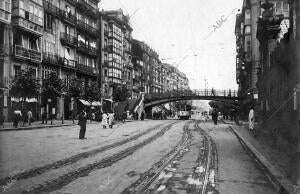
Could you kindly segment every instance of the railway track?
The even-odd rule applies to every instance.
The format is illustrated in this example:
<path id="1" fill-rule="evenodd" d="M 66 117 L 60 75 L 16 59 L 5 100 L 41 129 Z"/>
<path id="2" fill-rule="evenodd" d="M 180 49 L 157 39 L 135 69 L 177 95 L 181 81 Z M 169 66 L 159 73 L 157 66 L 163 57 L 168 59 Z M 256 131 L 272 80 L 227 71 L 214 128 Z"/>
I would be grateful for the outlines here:
<path id="1" fill-rule="evenodd" d="M 91 157 L 103 152 L 120 146 L 135 140 L 151 132 L 152 131 L 157 129 L 163 125 L 164 124 L 159 124 L 133 136 L 129 138 L 124 139 L 124 140 L 114 143 L 98 148 L 85 152 L 80 153 L 64 159 L 56 161 L 52 163 L 42 166 L 27 170 L 23 172 L 10 176 L 0 179 L 0 188 L 8 184 L 12 181 L 16 181 L 30 178 L 41 174 L 49 170 L 53 169 L 57 169 L 74 163 L 86 158 Z"/>
<path id="2" fill-rule="evenodd" d="M 168 171 L 168 168 L 172 168 L 178 164 L 186 151 L 188 151 L 191 144 L 192 135 L 191 130 L 189 127 L 190 122 L 184 126 L 184 132 L 182 138 L 175 148 L 168 153 L 158 162 L 153 165 L 147 172 L 143 173 L 139 179 L 134 183 L 121 192 L 121 194 L 129 194 L 152 193 L 158 193 L 160 186 L 160 176 L 166 171 Z M 200 170 L 195 170 L 192 176 L 195 180 L 199 180 L 202 184 L 196 185 L 188 185 L 189 188 L 184 188 L 190 193 L 217 193 L 215 189 L 215 170 L 217 167 L 217 157 L 216 148 L 213 141 L 207 133 L 199 126 L 200 122 L 195 120 L 194 128 L 195 132 L 200 133 L 203 138 L 203 143 L 204 149 L 199 150 L 199 155 L 196 162 L 198 166 L 193 168 L 196 169 L 200 166 L 205 166 L 205 171 L 198 172 Z"/>
<path id="3" fill-rule="evenodd" d="M 104 168 L 110 166 L 116 162 L 132 154 L 136 151 L 148 144 L 152 142 L 158 138 L 162 136 L 177 122 L 174 122 L 162 128 L 162 130 L 158 132 L 154 135 L 148 138 L 142 142 L 130 147 L 111 156 L 107 157 L 103 159 L 79 168 L 76 170 L 74 170 L 63 175 L 59 177 L 44 183 L 38 186 L 22 192 L 23 193 L 44 193 L 54 191 L 59 189 L 80 177 L 85 176 L 86 176 L 91 172 L 98 169 Z"/>

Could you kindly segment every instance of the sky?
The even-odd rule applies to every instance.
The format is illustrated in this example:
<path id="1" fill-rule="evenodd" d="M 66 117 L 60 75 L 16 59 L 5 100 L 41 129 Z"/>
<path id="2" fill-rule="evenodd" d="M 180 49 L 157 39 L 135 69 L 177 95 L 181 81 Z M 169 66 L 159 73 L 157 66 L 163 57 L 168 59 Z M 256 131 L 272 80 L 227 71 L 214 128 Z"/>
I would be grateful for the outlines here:
<path id="1" fill-rule="evenodd" d="M 236 53 L 234 29 L 235 25 L 235 17 L 242 5 L 242 0 L 211 0 L 207 1 L 203 0 L 102 0 L 99 5 L 100 9 L 109 10 L 115 10 L 121 8 L 125 15 L 130 15 L 130 23 L 133 29 L 133 38 L 143 41 L 158 53 L 162 62 L 168 63 L 177 67 L 186 74 L 190 82 L 191 89 L 204 89 L 206 84 L 206 88 L 223 89 L 237 89 L 236 81 L 235 68 Z"/>

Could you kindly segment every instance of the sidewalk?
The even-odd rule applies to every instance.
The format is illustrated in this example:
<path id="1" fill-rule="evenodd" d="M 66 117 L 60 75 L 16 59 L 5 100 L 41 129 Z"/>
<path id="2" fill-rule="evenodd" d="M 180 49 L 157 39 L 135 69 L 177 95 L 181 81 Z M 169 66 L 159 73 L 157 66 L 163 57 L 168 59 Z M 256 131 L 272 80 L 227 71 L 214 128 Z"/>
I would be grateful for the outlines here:
<path id="1" fill-rule="evenodd" d="M 223 121 L 230 125 L 232 130 L 241 142 L 246 148 L 271 179 L 278 187 L 278 190 L 280 190 L 284 193 L 294 193 L 292 194 L 300 193 L 300 185 L 294 182 L 292 182 L 291 177 L 288 176 L 291 165 L 291 156 L 286 152 L 288 151 L 278 147 L 272 145 L 272 141 L 270 137 L 268 137 L 261 133 L 254 137 L 254 135 L 249 133 L 248 128 L 248 122 L 242 122 L 242 125 L 238 126 L 233 123 L 235 122 L 229 121 Z M 298 164 L 294 163 L 294 167 Z"/>
<path id="2" fill-rule="evenodd" d="M 4 129 L 1 125 L 0 130 L 0 131 L 4 131 L 25 130 L 31 130 L 33 129 L 48 128 L 56 127 L 69 126 L 75 125 L 79 122 L 76 120 L 74 120 L 74 125 L 72 120 L 64 120 L 64 124 L 63 125 L 61 120 L 53 120 L 53 124 L 51 126 L 51 121 L 48 121 L 47 124 L 42 124 L 42 122 L 40 121 L 32 122 L 31 125 L 28 125 L 28 123 L 25 123 L 25 126 L 23 126 L 23 122 L 19 122 L 18 128 L 16 128 L 14 127 L 12 122 L 5 122 L 4 125 Z M 90 123 L 88 120 L 88 124 Z M 95 121 L 94 123 L 96 123 Z"/>
<path id="3" fill-rule="evenodd" d="M 74 120 L 74 122 L 73 124 L 73 120 L 64 120 L 64 124 L 63 125 L 61 120 L 53 120 L 53 124 L 51 126 L 51 120 L 46 123 L 48 124 L 42 124 L 42 121 L 40 121 L 32 122 L 31 125 L 28 125 L 28 123 L 25 123 L 25 126 L 23 126 L 23 122 L 19 122 L 18 128 L 16 128 L 14 127 L 12 122 L 5 122 L 4 125 L 4 129 L 1 125 L 0 128 L 0 132 L 3 131 L 12 131 L 25 130 L 29 130 L 46 128 L 61 127 L 66 126 L 70 126 L 77 125 L 78 121 L 79 120 Z M 90 120 L 87 121 L 88 126 L 90 124 L 101 124 L 101 121 L 96 121 L 90 122 Z M 117 123 L 121 123 L 123 121 L 118 121 L 114 120 L 115 124 Z M 126 120 L 126 122 L 131 122 L 136 120 Z"/>

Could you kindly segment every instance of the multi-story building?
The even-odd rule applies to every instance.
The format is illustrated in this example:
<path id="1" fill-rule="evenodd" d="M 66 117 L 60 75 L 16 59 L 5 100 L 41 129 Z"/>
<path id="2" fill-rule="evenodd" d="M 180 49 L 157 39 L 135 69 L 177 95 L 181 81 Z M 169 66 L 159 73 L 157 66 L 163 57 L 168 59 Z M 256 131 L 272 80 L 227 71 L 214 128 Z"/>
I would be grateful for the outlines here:
<path id="1" fill-rule="evenodd" d="M 143 59 L 142 46 L 141 48 L 142 42 L 139 41 L 134 39 L 133 38 L 132 45 L 132 54 L 133 72 L 133 98 L 138 98 L 139 94 L 144 91 L 142 87 L 142 80 L 144 64 Z"/>
<path id="2" fill-rule="evenodd" d="M 0 69 L 1 84 L 7 89 L 10 81 L 22 70 L 31 70 L 33 78 L 38 79 L 42 85 L 44 80 L 51 72 L 57 73 L 61 79 L 64 79 L 67 86 L 71 77 L 76 77 L 85 83 L 98 80 L 97 56 L 98 54 L 97 46 L 98 30 L 97 24 L 98 14 L 98 0 L 28 0 L 16 0 L 10 1 L 6 0 L 1 2 L 0 11 L 1 24 L 0 33 L 0 42 L 1 48 L 1 53 L 5 53 L 4 62 Z M 50 113 L 50 106 L 55 108 L 55 113 L 59 119 L 64 112 L 66 118 L 70 117 L 71 103 L 71 98 L 46 99 L 40 98 L 34 99 L 30 99 L 30 103 L 27 103 L 27 108 L 30 108 L 33 112 L 35 119 L 39 119 L 41 113 L 44 109 Z M 4 111 L 8 115 L 15 109 L 19 108 L 20 103 L 14 103 L 16 99 L 7 92 L 5 92 L 5 97 L 3 97 Z M 12 14 L 10 23 L 10 13 Z M 9 96 L 8 100 L 6 96 Z"/>
<path id="3" fill-rule="evenodd" d="M 8 112 L 8 97 L 9 81 L 11 73 L 9 55 L 10 57 L 10 52 L 9 47 L 11 39 L 10 37 L 11 19 L 11 0 L 2 0 L 4 1 L 0 1 L 0 112 L 1 110 L 0 115 L 4 115 L 7 116 Z"/>
<path id="4" fill-rule="evenodd" d="M 300 2 L 296 0 L 279 0 L 275 1 L 263 1 L 261 5 L 262 9 L 261 16 L 258 21 L 257 25 L 258 29 L 257 37 L 260 42 L 261 60 L 261 66 L 259 72 L 259 78 L 258 82 L 260 107 L 263 117 L 264 130 L 263 132 L 272 137 L 278 139 L 275 142 L 277 147 L 281 147 L 287 154 L 293 158 L 287 166 L 286 170 L 287 176 L 296 182 L 299 178 L 300 172 L 299 163 L 300 159 L 299 154 L 300 130 L 300 94 L 299 96 L 300 82 L 300 31 L 298 27 L 300 24 Z M 296 169 L 292 167 L 297 166 Z"/>
<path id="5" fill-rule="evenodd" d="M 236 24 L 235 29 L 237 49 L 236 66 L 237 67 L 236 74 L 236 79 L 239 86 L 239 96 L 243 98 L 243 102 L 240 103 L 244 105 L 241 109 L 244 114 L 244 116 L 251 106 L 257 106 L 257 93 L 258 93 L 256 85 L 257 83 L 257 73 L 260 61 L 259 44 L 258 40 L 256 38 L 257 27 L 256 23 L 260 14 L 260 6 L 258 0 L 244 0 L 241 13 L 237 14 L 236 19 Z"/>
<path id="6" fill-rule="evenodd" d="M 99 16 L 100 20 L 99 20 L 101 32 L 100 31 L 101 42 L 100 40 L 101 48 L 101 60 L 100 62 L 101 66 L 103 94 L 103 98 L 112 98 L 112 92 L 113 85 L 126 85 L 132 95 L 132 75 L 133 69 L 131 49 L 131 45 L 132 39 L 131 35 L 132 29 L 129 23 L 129 17 L 124 15 L 122 9 L 114 11 L 101 11 Z"/>
<path id="7" fill-rule="evenodd" d="M 72 76 L 80 80 L 85 84 L 91 81 L 97 81 L 98 75 L 97 59 L 98 51 L 97 47 L 98 29 L 97 23 L 98 15 L 98 9 L 97 5 L 99 1 L 95 0 L 86 1 L 82 0 L 77 1 L 67 0 L 53 1 L 55 0 L 46 0 L 43 2 L 44 8 L 44 22 L 43 45 L 43 58 L 40 77 L 43 79 L 51 72 L 56 72 L 60 78 L 64 80 L 67 87 Z M 70 118 L 73 107 L 74 100 L 69 97 L 63 98 L 61 98 L 57 101 L 54 100 L 53 106 L 57 106 L 57 117 L 61 117 L 64 112 L 65 118 Z M 49 112 L 47 101 L 47 99 L 42 99 L 42 104 Z"/>

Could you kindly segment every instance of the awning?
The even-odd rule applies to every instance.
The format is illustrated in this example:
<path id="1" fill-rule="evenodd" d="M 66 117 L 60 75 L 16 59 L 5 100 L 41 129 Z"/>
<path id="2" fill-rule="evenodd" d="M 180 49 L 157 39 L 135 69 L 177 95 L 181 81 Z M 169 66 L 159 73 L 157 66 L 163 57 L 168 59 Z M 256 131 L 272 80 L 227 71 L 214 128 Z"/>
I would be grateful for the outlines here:
<path id="1" fill-rule="evenodd" d="M 11 97 L 11 101 L 15 102 L 19 102 L 23 101 L 23 99 L 15 97 Z M 26 98 L 25 101 L 28 102 L 37 102 L 37 98 Z"/>
<path id="2" fill-rule="evenodd" d="M 113 102 L 113 100 L 111 99 L 104 99 L 102 100 Z"/>
<path id="3" fill-rule="evenodd" d="M 95 101 L 90 104 L 93 106 L 102 106 L 101 102 Z"/>
<path id="4" fill-rule="evenodd" d="M 81 99 L 78 100 L 84 105 L 87 106 L 91 106 L 91 103 L 85 100 Z"/>

